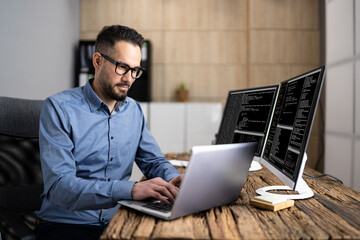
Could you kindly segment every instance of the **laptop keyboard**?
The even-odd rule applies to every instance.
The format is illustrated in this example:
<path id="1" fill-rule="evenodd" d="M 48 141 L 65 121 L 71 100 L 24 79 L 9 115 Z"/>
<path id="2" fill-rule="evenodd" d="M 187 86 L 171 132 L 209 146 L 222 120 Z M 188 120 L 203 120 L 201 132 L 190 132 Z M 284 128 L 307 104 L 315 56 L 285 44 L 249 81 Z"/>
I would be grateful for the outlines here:
<path id="1" fill-rule="evenodd" d="M 161 202 L 157 202 L 159 201 L 155 202 L 148 203 L 142 206 L 143 207 L 151 209 L 156 210 L 163 212 L 171 212 L 171 210 L 173 206 L 173 204 L 165 204 Z"/>

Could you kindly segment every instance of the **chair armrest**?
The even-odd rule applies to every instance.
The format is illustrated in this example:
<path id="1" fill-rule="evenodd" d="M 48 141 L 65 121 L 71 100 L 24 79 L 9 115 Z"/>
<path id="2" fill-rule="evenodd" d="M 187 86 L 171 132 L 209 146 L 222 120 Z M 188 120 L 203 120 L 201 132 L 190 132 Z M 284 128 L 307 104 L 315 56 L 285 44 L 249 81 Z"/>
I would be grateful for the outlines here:
<path id="1" fill-rule="evenodd" d="M 33 185 L 13 186 L 7 187 L 0 186 L 0 208 L 5 208 L 5 209 L 17 212 L 32 212 L 41 208 L 41 200 L 40 196 L 43 191 L 43 184 L 31 184 Z"/>

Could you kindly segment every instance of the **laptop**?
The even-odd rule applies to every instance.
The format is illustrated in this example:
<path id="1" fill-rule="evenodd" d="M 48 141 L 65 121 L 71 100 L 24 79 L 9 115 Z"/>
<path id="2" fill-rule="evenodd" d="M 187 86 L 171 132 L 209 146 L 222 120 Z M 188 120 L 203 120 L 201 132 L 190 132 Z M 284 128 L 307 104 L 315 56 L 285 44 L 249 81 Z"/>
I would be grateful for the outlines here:
<path id="1" fill-rule="evenodd" d="M 192 148 L 189 164 L 187 168 L 175 201 L 172 205 L 166 205 L 157 200 L 140 201 L 128 200 L 120 200 L 119 204 L 142 212 L 165 220 L 170 220 L 194 213 L 230 203 L 237 200 L 240 194 L 248 173 L 255 152 L 257 147 L 257 143 L 240 143 L 235 144 L 230 144 L 202 146 L 196 146 Z"/>

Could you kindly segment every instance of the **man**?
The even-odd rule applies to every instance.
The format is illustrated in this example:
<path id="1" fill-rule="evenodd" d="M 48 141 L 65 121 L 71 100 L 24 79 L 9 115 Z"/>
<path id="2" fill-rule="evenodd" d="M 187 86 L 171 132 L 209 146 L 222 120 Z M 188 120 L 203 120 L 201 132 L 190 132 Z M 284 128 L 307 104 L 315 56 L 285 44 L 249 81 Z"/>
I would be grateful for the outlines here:
<path id="1" fill-rule="evenodd" d="M 127 96 L 127 92 L 133 83 L 142 73 L 144 69 L 140 66 L 143 37 L 132 28 L 116 25 L 104 27 L 96 38 L 95 51 L 92 59 L 95 70 L 94 79 L 89 80 L 85 86 L 63 91 L 48 98 L 44 103 L 41 111 L 39 136 L 41 161 L 44 181 L 44 189 L 41 208 L 37 213 L 39 223 L 36 232 L 39 239 L 98 239 L 107 224 L 111 220 L 118 208 L 117 201 L 121 199 L 131 199 L 140 200 L 152 197 L 158 199 L 167 204 L 174 201 L 182 176 L 164 157 L 154 139 L 147 128 L 142 110 L 139 104 Z M 145 175 L 150 180 L 142 182 L 134 182 L 128 181 L 131 173 L 134 160 Z"/>

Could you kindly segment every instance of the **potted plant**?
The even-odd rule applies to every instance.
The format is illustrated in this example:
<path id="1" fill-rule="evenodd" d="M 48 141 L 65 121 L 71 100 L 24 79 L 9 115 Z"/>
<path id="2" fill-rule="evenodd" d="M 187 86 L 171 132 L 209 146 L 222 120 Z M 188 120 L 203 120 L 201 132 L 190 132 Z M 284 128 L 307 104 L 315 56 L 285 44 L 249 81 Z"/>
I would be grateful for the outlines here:
<path id="1" fill-rule="evenodd" d="M 185 84 L 183 81 L 176 90 L 176 95 L 175 97 L 177 102 L 187 102 L 188 100 L 188 89 L 187 89 Z"/>

